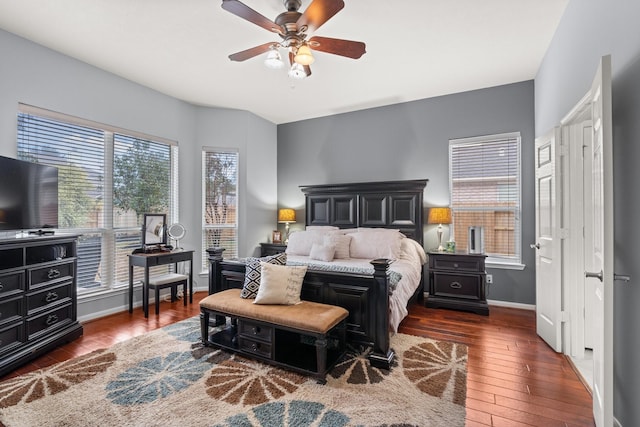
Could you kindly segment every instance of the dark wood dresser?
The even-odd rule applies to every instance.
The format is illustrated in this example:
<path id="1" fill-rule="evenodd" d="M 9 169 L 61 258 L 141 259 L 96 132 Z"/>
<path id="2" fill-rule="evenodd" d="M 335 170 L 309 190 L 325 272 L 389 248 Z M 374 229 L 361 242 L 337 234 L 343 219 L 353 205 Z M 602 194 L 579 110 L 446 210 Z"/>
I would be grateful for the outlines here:
<path id="1" fill-rule="evenodd" d="M 436 252 L 428 252 L 429 294 L 425 306 L 435 308 L 448 308 L 474 312 L 478 314 L 489 315 L 489 310 L 486 298 L 486 287 L 485 254 L 454 253 Z"/>
<path id="2" fill-rule="evenodd" d="M 67 236 L 57 235 L 28 238 L 15 238 L 8 240 L 0 240 L 0 376 L 7 374 L 22 364 L 64 343 L 72 340 L 82 335 L 83 329 L 77 320 L 77 301 L 76 278 L 77 256 L 77 236 Z"/>

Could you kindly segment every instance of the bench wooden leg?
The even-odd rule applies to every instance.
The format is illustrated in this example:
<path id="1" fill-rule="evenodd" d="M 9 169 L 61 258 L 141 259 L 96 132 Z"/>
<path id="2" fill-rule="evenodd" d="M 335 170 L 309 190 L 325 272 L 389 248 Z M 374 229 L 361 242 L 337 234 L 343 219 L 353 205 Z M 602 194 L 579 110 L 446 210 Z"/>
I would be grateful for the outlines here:
<path id="1" fill-rule="evenodd" d="M 317 368 L 318 375 L 322 375 L 318 379 L 318 384 L 326 384 L 326 379 L 324 373 L 326 369 L 327 355 L 327 340 L 325 335 L 316 339 L 315 344 L 316 348 Z"/>
<path id="2" fill-rule="evenodd" d="M 204 345 L 208 345 L 209 337 L 208 338 L 209 321 L 210 317 L 209 312 L 205 311 L 204 311 L 200 313 L 201 327 L 201 335 L 202 341 Z"/>

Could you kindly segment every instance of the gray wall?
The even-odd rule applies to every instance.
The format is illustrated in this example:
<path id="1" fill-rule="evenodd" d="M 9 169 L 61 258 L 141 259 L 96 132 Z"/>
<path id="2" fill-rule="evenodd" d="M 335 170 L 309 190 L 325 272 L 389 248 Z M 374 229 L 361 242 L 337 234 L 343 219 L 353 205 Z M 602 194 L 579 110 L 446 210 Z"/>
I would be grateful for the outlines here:
<path id="1" fill-rule="evenodd" d="M 640 86 L 640 2 L 625 0 L 572 0 L 568 5 L 562 20 L 535 80 L 536 135 L 541 135 L 555 126 L 588 91 L 601 56 L 611 54 L 613 73 L 613 95 L 615 267 L 617 273 L 632 275 L 630 284 L 616 282 L 614 290 L 614 414 L 623 427 L 640 426 L 640 407 L 637 403 L 640 392 L 640 371 L 637 367 L 636 359 L 640 353 L 640 335 L 637 330 L 640 323 L 640 257 L 635 249 L 640 239 L 640 228 L 635 225 L 638 221 L 637 214 L 640 210 L 640 193 L 637 188 L 640 177 Z"/>
<path id="2" fill-rule="evenodd" d="M 534 241 L 534 215 L 533 144 L 534 138 L 533 81 L 514 84 L 308 120 L 278 125 L 278 204 L 282 207 L 291 207 L 297 210 L 298 222 L 292 226 L 292 230 L 304 227 L 304 198 L 299 185 L 414 179 L 429 178 L 424 194 L 424 206 L 444 206 L 449 204 L 448 161 L 448 139 L 520 131 L 522 136 L 522 165 L 523 185 L 522 225 L 523 235 L 522 247 L 524 270 L 488 269 L 494 276 L 494 284 L 490 286 L 488 299 L 535 305 L 535 258 L 528 245 Z M 437 247 L 435 226 L 425 226 L 425 248 Z"/>
<path id="3" fill-rule="evenodd" d="M 180 246 L 195 250 L 194 262 L 195 286 L 206 290 L 207 283 L 206 276 L 197 275 L 208 266 L 201 264 L 201 150 L 203 146 L 237 148 L 241 154 L 239 180 L 240 199 L 239 238 L 239 255 L 246 256 L 256 253 L 259 242 L 264 241 L 274 227 L 277 195 L 276 178 L 276 148 L 277 126 L 246 111 L 198 107 L 187 104 L 50 50 L 4 31 L 0 30 L 0 50 L 3 56 L 0 62 L 0 155 L 16 157 L 17 103 L 25 103 L 90 120 L 178 141 L 180 153 L 179 199 L 179 219 L 186 226 L 187 234 Z M 125 291 L 80 299 L 79 316 L 85 319 L 123 310 L 128 303 Z M 139 303 L 140 296 L 138 292 L 135 296 Z"/>

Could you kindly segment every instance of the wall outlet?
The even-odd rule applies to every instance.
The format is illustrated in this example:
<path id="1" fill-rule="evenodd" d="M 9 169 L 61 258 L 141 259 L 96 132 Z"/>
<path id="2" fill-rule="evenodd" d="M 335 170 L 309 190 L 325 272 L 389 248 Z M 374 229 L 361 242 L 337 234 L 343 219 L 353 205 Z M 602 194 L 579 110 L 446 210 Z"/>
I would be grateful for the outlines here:
<path id="1" fill-rule="evenodd" d="M 486 283 L 488 284 L 492 284 L 493 282 L 493 278 L 492 274 L 487 274 L 486 277 Z"/>

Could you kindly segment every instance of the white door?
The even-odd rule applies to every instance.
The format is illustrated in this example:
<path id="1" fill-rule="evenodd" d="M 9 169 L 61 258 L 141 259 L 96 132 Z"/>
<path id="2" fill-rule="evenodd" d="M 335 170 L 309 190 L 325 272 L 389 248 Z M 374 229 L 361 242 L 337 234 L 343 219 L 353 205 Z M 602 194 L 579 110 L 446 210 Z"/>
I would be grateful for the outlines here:
<path id="1" fill-rule="evenodd" d="M 560 140 L 559 128 L 535 140 L 535 176 L 536 242 L 531 245 L 536 251 L 536 325 L 538 335 L 558 353 L 562 348 L 561 320 L 562 294 L 561 266 L 562 258 L 559 235 L 561 207 L 557 205 L 562 201 L 562 192 L 559 180 L 561 164 L 559 157 L 560 151 L 558 147 Z"/>
<path id="2" fill-rule="evenodd" d="M 611 57 L 605 55 L 602 59 L 591 88 L 590 94 L 592 107 L 593 133 L 591 158 L 592 166 L 593 236 L 590 251 L 592 255 L 592 271 L 586 272 L 586 276 L 594 285 L 594 332 L 593 353 L 594 365 L 593 404 L 594 418 L 597 426 L 613 426 L 613 284 L 614 280 L 613 265 L 614 260 L 613 217 L 613 169 L 611 83 Z"/>

